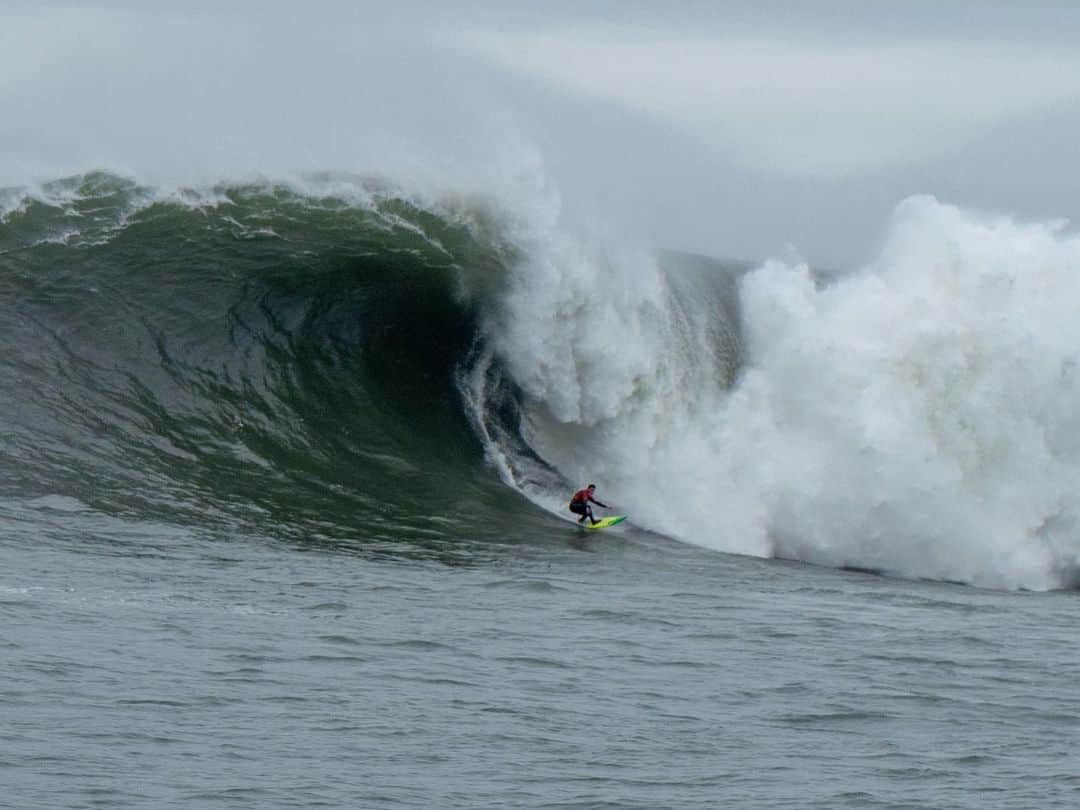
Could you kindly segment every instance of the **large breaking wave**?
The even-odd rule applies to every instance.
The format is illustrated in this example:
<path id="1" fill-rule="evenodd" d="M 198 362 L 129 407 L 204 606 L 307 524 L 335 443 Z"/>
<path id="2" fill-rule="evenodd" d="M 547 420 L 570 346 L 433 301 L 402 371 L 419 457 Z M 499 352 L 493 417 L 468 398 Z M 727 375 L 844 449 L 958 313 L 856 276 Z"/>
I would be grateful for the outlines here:
<path id="1" fill-rule="evenodd" d="M 1080 442 L 1077 376 L 1080 241 L 1058 224 L 1024 225 L 916 198 L 900 205 L 879 259 L 857 273 L 824 279 L 797 263 L 769 262 L 759 267 L 637 251 L 613 236 L 570 226 L 554 197 L 524 206 L 504 200 L 410 194 L 385 183 L 344 176 L 309 177 L 304 184 L 253 183 L 165 192 L 97 173 L 1 194 L 0 247 L 4 388 L 0 396 L 0 483 L 11 497 L 67 496 L 97 509 L 221 527 L 274 524 L 286 536 L 312 534 L 391 544 L 505 533 L 505 486 L 562 516 L 568 487 L 590 479 L 639 525 L 711 549 L 1000 587 L 1055 588 L 1075 585 Z"/>

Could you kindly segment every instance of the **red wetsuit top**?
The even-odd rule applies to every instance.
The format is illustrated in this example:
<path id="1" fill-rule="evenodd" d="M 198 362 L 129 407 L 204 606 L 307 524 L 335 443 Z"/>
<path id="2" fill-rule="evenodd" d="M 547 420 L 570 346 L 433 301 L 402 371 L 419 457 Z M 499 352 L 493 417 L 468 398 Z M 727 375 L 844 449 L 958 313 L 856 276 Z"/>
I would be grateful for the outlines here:
<path id="1" fill-rule="evenodd" d="M 571 499 L 571 503 L 585 503 L 589 501 L 596 502 L 590 494 L 587 488 L 575 492 Z"/>

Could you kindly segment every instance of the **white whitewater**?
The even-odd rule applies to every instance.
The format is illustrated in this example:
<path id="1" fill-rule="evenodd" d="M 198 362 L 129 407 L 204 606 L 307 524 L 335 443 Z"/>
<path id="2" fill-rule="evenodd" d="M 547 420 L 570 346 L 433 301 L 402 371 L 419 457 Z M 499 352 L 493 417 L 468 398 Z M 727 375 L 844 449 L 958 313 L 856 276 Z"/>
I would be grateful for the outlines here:
<path id="1" fill-rule="evenodd" d="M 725 311 L 714 289 L 685 290 L 686 283 L 641 254 L 584 244 L 561 233 L 552 216 L 518 235 L 525 256 L 488 327 L 495 351 L 524 394 L 522 434 L 531 447 L 571 481 L 594 480 L 636 523 L 688 542 L 724 551 L 886 571 L 903 576 L 962 581 L 992 587 L 1045 589 L 1072 585 L 1080 547 L 1076 529 L 1080 487 L 1080 328 L 1080 239 L 1059 223 L 1027 224 L 980 215 L 919 197 L 900 204 L 878 260 L 858 272 L 819 285 L 805 266 L 773 260 L 744 276 L 738 286 L 744 364 L 732 386 L 720 369 L 731 362 L 731 344 L 723 340 Z M 564 492 L 529 492 L 531 498 L 561 509 Z"/>

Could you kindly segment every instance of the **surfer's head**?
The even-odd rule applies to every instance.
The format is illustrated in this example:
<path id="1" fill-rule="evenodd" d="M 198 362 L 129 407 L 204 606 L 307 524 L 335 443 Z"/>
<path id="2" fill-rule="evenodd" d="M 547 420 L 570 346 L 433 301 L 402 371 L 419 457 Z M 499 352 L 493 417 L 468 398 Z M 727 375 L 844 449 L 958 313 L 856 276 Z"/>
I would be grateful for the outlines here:
<path id="1" fill-rule="evenodd" d="M 587 487 L 588 490 L 591 491 L 596 489 L 596 485 L 590 483 Z"/>

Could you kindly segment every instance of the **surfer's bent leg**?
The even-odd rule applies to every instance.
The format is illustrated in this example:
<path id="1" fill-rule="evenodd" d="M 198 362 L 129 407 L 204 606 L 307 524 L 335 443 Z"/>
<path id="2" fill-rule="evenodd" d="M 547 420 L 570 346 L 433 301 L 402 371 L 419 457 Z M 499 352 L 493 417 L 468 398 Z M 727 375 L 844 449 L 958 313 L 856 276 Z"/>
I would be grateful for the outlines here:
<path id="1" fill-rule="evenodd" d="M 578 522 L 582 524 L 588 515 L 587 506 L 579 503 L 572 503 L 570 505 L 570 511 L 576 514 L 580 515 Z"/>

